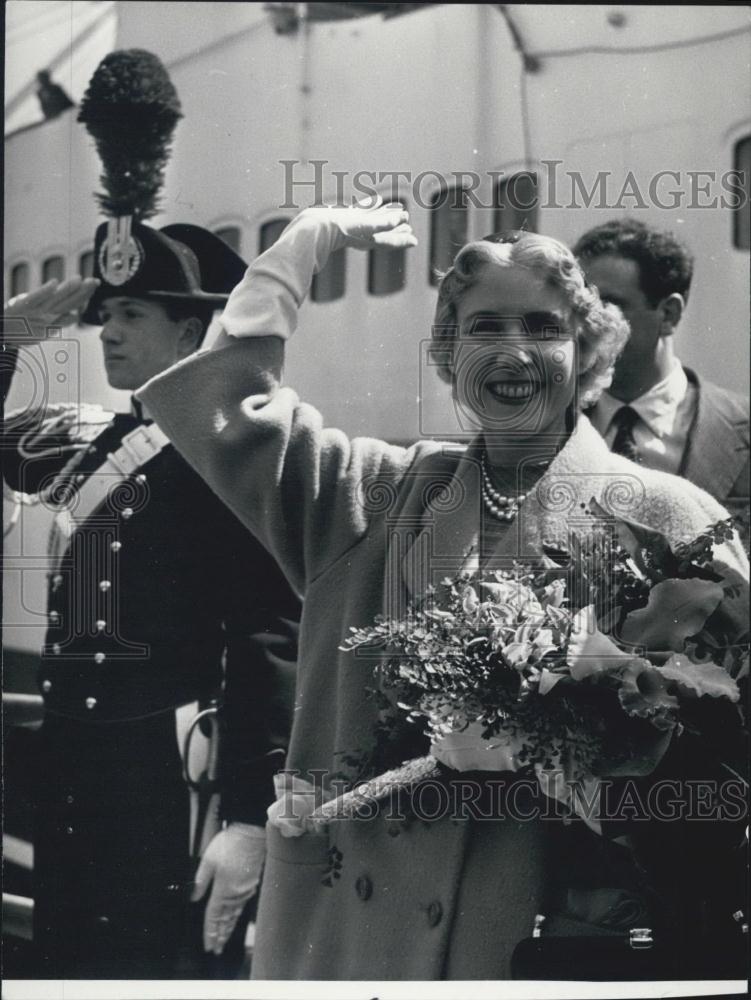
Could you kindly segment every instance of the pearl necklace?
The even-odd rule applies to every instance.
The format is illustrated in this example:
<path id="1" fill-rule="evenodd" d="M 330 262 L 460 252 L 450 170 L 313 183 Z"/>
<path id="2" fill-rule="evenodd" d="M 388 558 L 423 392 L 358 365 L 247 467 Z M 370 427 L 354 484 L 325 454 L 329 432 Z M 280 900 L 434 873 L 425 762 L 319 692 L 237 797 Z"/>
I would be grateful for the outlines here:
<path id="1" fill-rule="evenodd" d="M 487 465 L 487 458 L 484 452 L 481 461 L 482 481 L 481 492 L 484 505 L 487 511 L 497 520 L 508 523 L 513 522 L 526 498 L 526 493 L 520 493 L 515 496 L 503 496 L 493 486 Z"/>

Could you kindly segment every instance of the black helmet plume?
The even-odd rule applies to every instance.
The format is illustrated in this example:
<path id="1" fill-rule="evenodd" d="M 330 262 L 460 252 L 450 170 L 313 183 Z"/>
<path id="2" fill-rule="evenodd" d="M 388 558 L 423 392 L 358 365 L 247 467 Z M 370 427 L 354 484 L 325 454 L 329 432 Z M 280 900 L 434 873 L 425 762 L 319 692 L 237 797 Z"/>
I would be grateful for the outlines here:
<path id="1" fill-rule="evenodd" d="M 154 216 L 158 210 L 158 197 L 170 152 L 170 146 L 175 126 L 182 115 L 178 95 L 161 60 L 145 50 L 133 49 L 112 52 L 102 60 L 91 79 L 81 103 L 78 119 L 93 137 L 104 171 L 100 179 L 105 191 L 96 195 L 104 214 L 114 217 L 131 215 L 140 220 Z"/>

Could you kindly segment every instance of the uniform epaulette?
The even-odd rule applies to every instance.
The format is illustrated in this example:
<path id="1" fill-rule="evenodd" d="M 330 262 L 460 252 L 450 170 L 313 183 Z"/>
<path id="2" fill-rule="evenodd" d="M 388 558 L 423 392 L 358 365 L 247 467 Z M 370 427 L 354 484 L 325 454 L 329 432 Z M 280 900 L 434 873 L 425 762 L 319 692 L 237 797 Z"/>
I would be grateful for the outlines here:
<path id="1" fill-rule="evenodd" d="M 14 411 L 5 418 L 5 434 L 16 433 L 21 435 L 18 445 L 20 451 L 25 457 L 38 456 L 54 444 L 56 448 L 75 447 L 88 444 L 95 439 L 114 418 L 114 412 L 96 404 L 80 403 L 63 403 L 48 405 L 38 416 L 28 409 Z"/>

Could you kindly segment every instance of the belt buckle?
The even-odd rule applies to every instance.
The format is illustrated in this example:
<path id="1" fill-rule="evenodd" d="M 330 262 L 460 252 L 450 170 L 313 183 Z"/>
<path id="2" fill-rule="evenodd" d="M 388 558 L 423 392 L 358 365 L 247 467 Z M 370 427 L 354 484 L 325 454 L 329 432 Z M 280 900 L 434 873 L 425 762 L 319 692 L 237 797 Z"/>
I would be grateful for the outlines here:
<path id="1" fill-rule="evenodd" d="M 134 469 L 142 466 L 158 453 L 158 449 L 154 445 L 150 434 L 148 428 L 144 426 L 140 426 L 123 438 L 121 445 L 129 456 L 135 462 Z"/>

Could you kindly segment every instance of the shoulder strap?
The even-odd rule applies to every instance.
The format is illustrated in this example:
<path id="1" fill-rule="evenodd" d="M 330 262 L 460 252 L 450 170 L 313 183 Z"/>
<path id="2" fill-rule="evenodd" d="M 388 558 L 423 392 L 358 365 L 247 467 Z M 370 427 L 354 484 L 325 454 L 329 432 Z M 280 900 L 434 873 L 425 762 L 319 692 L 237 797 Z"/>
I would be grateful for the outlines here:
<path id="1" fill-rule="evenodd" d="M 160 454 L 169 441 L 163 431 L 155 424 L 139 426 L 123 437 L 120 447 L 114 453 L 109 453 L 103 464 L 78 488 L 74 509 L 62 509 L 55 517 L 50 544 L 50 557 L 54 566 L 58 565 L 73 533 L 85 523 L 94 511 L 107 497 L 113 489 L 144 465 Z"/>

